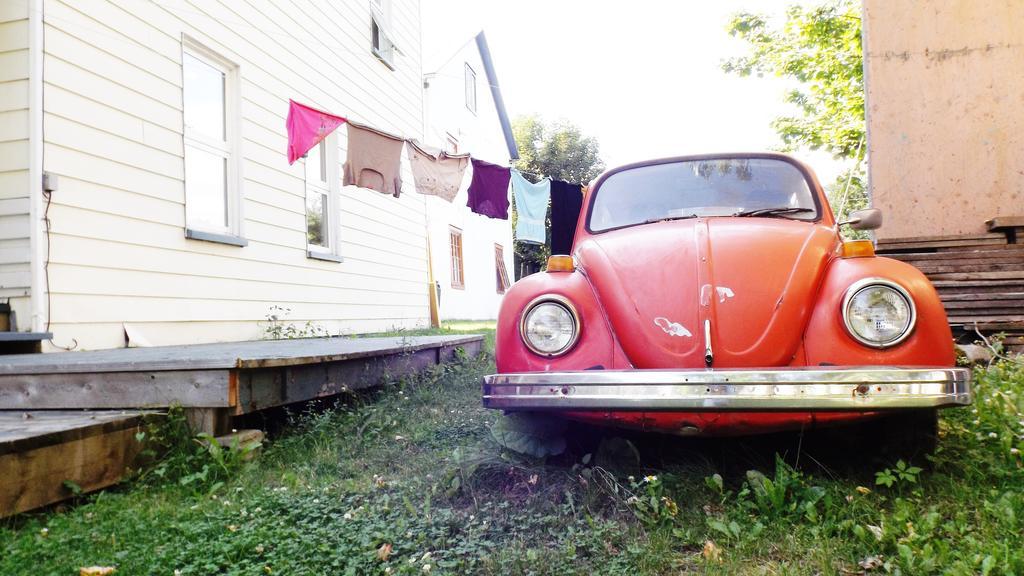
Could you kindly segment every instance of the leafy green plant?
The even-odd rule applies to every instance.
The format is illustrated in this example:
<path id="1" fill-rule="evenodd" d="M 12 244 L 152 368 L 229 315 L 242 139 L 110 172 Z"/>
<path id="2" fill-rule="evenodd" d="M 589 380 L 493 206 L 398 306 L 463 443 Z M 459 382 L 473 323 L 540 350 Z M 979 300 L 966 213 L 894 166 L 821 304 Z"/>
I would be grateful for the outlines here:
<path id="1" fill-rule="evenodd" d="M 746 484 L 739 494 L 740 498 L 749 497 L 757 514 L 770 520 L 776 520 L 801 516 L 814 523 L 818 518 L 818 504 L 825 495 L 825 489 L 819 486 L 808 486 L 802 474 L 784 462 L 777 454 L 774 476 L 770 478 L 758 471 L 752 469 L 746 473 Z"/>
<path id="2" fill-rule="evenodd" d="M 308 320 L 302 326 L 286 322 L 285 318 L 291 313 L 291 309 L 273 304 L 266 315 L 267 324 L 264 328 L 264 339 L 275 339 L 273 340 L 321 337 L 329 337 L 330 333 L 320 325 Z"/>
<path id="3" fill-rule="evenodd" d="M 900 458 L 893 468 L 886 468 L 875 473 L 875 484 L 885 486 L 889 489 L 895 485 L 900 486 L 908 484 L 916 484 L 918 481 L 918 477 L 922 470 L 920 467 L 908 465 Z"/>
<path id="4" fill-rule="evenodd" d="M 637 517 L 645 526 L 650 527 L 666 526 L 672 524 L 679 515 L 679 510 L 677 502 L 667 494 L 662 480 L 655 475 L 649 475 L 637 480 L 630 475 L 629 480 L 629 486 L 633 493 L 627 500 Z"/>

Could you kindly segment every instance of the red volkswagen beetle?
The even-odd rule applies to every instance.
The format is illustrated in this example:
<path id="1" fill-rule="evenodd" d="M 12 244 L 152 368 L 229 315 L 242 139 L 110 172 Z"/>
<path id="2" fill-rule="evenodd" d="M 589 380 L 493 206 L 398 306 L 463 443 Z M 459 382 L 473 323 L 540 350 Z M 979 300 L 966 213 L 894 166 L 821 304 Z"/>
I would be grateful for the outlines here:
<path id="1" fill-rule="evenodd" d="M 908 264 L 875 255 L 870 240 L 843 241 L 840 225 L 869 230 L 882 223 L 877 209 L 854 212 L 849 222 L 837 223 L 818 180 L 807 166 L 782 154 L 728 154 L 671 158 L 632 164 L 607 171 L 592 183 L 584 199 L 571 256 L 552 256 L 545 272 L 522 278 L 504 297 L 497 328 L 496 360 L 498 373 L 483 379 L 483 405 L 508 411 L 549 411 L 589 422 L 686 435 L 731 435 L 767 432 L 870 419 L 884 425 L 894 441 L 934 440 L 937 408 L 971 403 L 970 372 L 956 366 L 950 327 L 937 294 L 923 274 Z"/>

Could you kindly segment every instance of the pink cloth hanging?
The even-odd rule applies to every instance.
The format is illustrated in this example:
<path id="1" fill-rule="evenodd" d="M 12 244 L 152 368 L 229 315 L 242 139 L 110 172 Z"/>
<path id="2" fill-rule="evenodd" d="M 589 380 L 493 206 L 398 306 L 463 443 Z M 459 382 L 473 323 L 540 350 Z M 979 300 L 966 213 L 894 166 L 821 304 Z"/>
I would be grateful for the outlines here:
<path id="1" fill-rule="evenodd" d="M 339 126 L 347 121 L 345 118 L 330 114 L 293 101 L 289 99 L 289 110 L 286 122 L 288 137 L 288 160 L 291 165 L 324 139 Z"/>

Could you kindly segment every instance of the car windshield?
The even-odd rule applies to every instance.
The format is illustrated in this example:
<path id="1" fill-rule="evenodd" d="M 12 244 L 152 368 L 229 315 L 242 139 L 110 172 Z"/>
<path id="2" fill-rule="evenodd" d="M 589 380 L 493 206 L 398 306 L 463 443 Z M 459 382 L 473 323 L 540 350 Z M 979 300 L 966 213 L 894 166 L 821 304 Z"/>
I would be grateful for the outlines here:
<path id="1" fill-rule="evenodd" d="M 595 232 L 668 219 L 715 216 L 781 217 L 804 220 L 816 220 L 819 216 L 815 200 L 804 174 L 794 165 L 783 160 L 768 158 L 725 158 L 680 161 L 635 167 L 612 174 L 604 180 L 595 192 L 592 200 L 588 225 L 590 231 Z"/>

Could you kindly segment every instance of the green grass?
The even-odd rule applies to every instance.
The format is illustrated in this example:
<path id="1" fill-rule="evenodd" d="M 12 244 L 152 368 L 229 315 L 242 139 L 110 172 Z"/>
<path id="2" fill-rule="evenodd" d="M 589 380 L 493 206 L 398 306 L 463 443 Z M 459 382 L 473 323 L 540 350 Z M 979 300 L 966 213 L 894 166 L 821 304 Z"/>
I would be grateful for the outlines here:
<path id="1" fill-rule="evenodd" d="M 119 574 L 326 574 L 816 574 L 861 573 L 860 562 L 880 574 L 1024 574 L 1024 474 L 1020 452 L 1024 449 L 1024 366 L 1006 362 L 978 372 L 976 406 L 943 413 L 940 449 L 931 461 L 899 464 L 833 452 L 828 439 L 790 434 L 757 439 L 689 440 L 578 428 L 571 429 L 567 454 L 541 462 L 505 452 L 490 438 L 489 425 L 500 415 L 479 407 L 479 378 L 494 368 L 486 356 L 447 366 L 369 394 L 344 398 L 336 407 L 293 414 L 287 431 L 268 442 L 252 464 L 226 453 L 215 457 L 181 434 L 179 419 L 150 432 L 151 439 L 169 447 L 171 453 L 133 481 L 68 505 L 0 522 L 0 574 L 69 575 L 86 565 L 116 566 Z"/>

